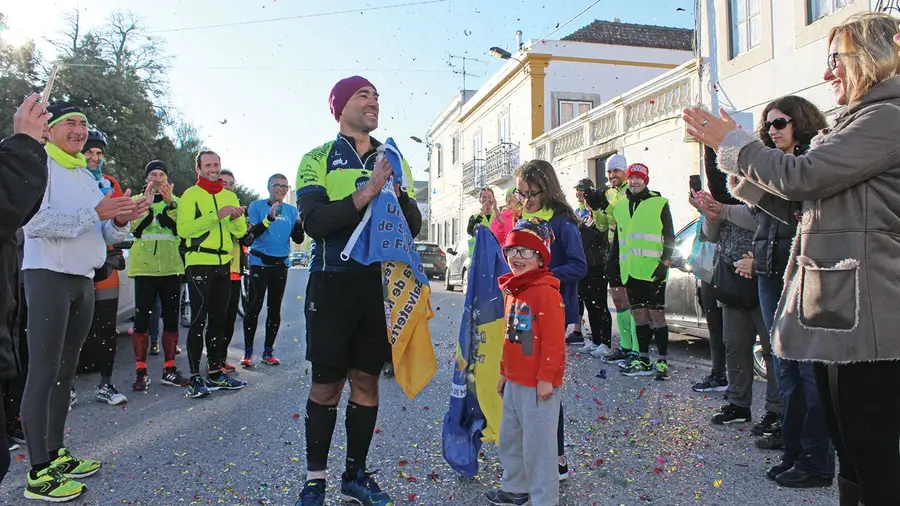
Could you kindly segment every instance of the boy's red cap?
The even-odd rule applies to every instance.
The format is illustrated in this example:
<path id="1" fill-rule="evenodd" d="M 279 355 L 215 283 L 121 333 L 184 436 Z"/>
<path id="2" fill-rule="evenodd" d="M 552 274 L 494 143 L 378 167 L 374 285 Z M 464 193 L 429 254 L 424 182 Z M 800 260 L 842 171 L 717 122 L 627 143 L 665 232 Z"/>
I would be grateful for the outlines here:
<path id="1" fill-rule="evenodd" d="M 545 265 L 549 265 L 551 256 L 550 247 L 553 237 L 552 231 L 547 221 L 536 218 L 522 219 L 518 221 L 513 229 L 508 235 L 506 239 L 505 247 L 516 246 L 525 247 L 537 251 L 540 255 Z"/>

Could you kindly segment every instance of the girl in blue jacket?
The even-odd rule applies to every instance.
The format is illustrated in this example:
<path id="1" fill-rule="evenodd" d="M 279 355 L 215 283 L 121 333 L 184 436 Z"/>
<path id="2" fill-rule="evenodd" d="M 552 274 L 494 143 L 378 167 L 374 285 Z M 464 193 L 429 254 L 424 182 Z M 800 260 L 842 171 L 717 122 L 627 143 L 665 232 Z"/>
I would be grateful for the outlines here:
<path id="1" fill-rule="evenodd" d="M 580 234 L 577 226 L 578 220 L 572 208 L 567 201 L 552 165 L 544 160 L 530 160 L 517 169 L 515 194 L 523 203 L 522 219 L 538 218 L 548 221 L 554 236 L 551 246 L 551 260 L 549 266 L 551 272 L 560 282 L 560 291 L 565 307 L 565 323 L 566 327 L 580 322 L 578 299 L 578 282 L 587 274 L 587 266 Z M 561 405 L 557 432 L 560 480 L 566 479 L 569 473 L 564 450 L 564 419 Z"/>

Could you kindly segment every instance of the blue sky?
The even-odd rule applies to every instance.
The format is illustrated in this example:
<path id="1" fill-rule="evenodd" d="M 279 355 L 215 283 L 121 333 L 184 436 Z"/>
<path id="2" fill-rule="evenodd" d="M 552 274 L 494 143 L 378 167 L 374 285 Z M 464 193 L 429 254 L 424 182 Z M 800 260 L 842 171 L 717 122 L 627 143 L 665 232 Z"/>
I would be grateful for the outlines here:
<path id="1" fill-rule="evenodd" d="M 35 39 L 46 56 L 54 53 L 45 40 L 63 27 L 58 15 L 80 6 L 84 26 L 98 26 L 112 10 L 127 8 L 141 16 L 150 31 L 165 39 L 167 52 L 173 56 L 166 103 L 201 130 L 208 145 L 222 155 L 223 165 L 234 170 L 239 181 L 261 191 L 269 174 L 282 171 L 293 182 L 299 160 L 306 151 L 336 136 L 337 126 L 327 107 L 328 93 L 337 79 L 360 73 L 375 84 L 381 95 L 380 128 L 373 134 L 378 138 L 394 137 L 413 167 L 416 179 L 426 179 L 426 148 L 407 139 L 412 135 L 424 138 L 428 125 L 462 86 L 462 77 L 451 72 L 448 54 L 477 58 L 487 63 L 468 63 L 467 88 L 476 89 L 504 63 L 487 55 L 487 48 L 497 45 L 513 51 L 516 29 L 524 32 L 523 40 L 540 38 L 591 4 L 594 0 L 456 0 L 379 10 L 368 8 L 418 2 L 422 0 L 180 0 L 32 0 L 6 3 L 0 10 L 7 15 L 11 30 L 3 35 L 16 41 L 26 37 Z M 693 0 L 603 0 L 549 38 L 560 38 L 596 19 L 692 28 Z M 166 31 L 173 29 L 341 11 L 359 9 L 353 13 L 200 30 Z"/>

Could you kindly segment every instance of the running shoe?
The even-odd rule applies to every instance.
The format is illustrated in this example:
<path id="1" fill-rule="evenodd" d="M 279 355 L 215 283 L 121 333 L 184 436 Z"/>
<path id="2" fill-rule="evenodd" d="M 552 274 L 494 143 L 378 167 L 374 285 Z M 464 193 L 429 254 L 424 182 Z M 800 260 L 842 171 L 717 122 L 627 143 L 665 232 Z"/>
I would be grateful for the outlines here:
<path id="1" fill-rule="evenodd" d="M 341 492 L 342 500 L 355 502 L 363 506 L 391 506 L 393 503 L 389 495 L 381 490 L 379 486 L 371 476 L 376 473 L 359 470 L 355 477 L 348 477 L 346 473 L 342 474 Z"/>
<path id="2" fill-rule="evenodd" d="M 625 360 L 630 357 L 629 351 L 620 348 L 612 351 L 604 356 L 601 357 L 601 361 L 608 363 L 618 363 Z"/>
<path id="3" fill-rule="evenodd" d="M 114 385 L 110 384 L 105 384 L 97 387 L 96 398 L 100 401 L 105 402 L 110 405 L 118 405 L 127 402 L 127 398 L 116 389 Z"/>
<path id="4" fill-rule="evenodd" d="M 209 376 L 206 381 L 206 386 L 210 391 L 225 390 L 238 390 L 247 386 L 247 382 L 239 379 L 233 378 L 226 374 L 221 374 L 217 376 Z"/>
<path id="5" fill-rule="evenodd" d="M 654 365 L 655 372 L 654 375 L 654 379 L 658 381 L 664 381 L 669 379 L 669 368 L 667 362 L 661 361 L 657 361 Z"/>
<path id="6" fill-rule="evenodd" d="M 55 468 L 62 474 L 68 478 L 75 478 L 77 479 L 89 477 L 98 472 L 102 466 L 101 462 L 95 460 L 75 458 L 65 447 L 58 450 L 57 457 L 51 462 L 51 466 Z"/>
<path id="7" fill-rule="evenodd" d="M 223 373 L 235 372 L 236 368 L 236 367 L 226 361 L 225 363 L 224 361 L 221 369 Z"/>
<path id="8" fill-rule="evenodd" d="M 79 482 L 69 479 L 52 466 L 50 466 L 35 473 L 31 471 L 26 472 L 26 486 L 24 492 L 24 497 L 28 499 L 41 500 L 51 502 L 64 502 L 72 500 L 78 497 L 84 493 L 86 489 L 85 485 Z"/>
<path id="9" fill-rule="evenodd" d="M 723 375 L 719 376 L 711 374 L 702 381 L 693 385 L 692 389 L 696 392 L 727 391 L 728 386 L 727 378 Z"/>
<path id="10" fill-rule="evenodd" d="M 21 448 L 20 444 L 7 437 L 7 443 L 9 452 L 15 451 Z"/>
<path id="11" fill-rule="evenodd" d="M 274 366 L 279 365 L 280 365 L 280 359 L 276 358 L 271 352 L 267 354 L 265 352 L 262 357 L 262 362 L 268 365 Z"/>
<path id="12" fill-rule="evenodd" d="M 593 358 L 600 358 L 610 354 L 611 350 L 607 345 L 602 343 L 597 345 L 595 349 L 589 353 Z"/>
<path id="13" fill-rule="evenodd" d="M 589 354 L 597 349 L 597 345 L 592 342 L 588 340 L 584 344 L 583 346 L 577 349 L 577 352 L 585 354 Z"/>
<path id="14" fill-rule="evenodd" d="M 25 438 L 20 419 L 16 419 L 9 427 L 7 431 L 7 435 L 9 439 L 17 443 L 21 444 L 25 444 Z"/>
<path id="15" fill-rule="evenodd" d="M 575 331 L 566 336 L 565 340 L 565 344 L 568 345 L 583 344 L 585 340 L 583 334 L 579 331 Z"/>
<path id="16" fill-rule="evenodd" d="M 248 368 L 253 366 L 252 355 L 248 355 L 246 354 L 241 358 L 240 363 L 240 365 L 244 367 Z"/>
<path id="17" fill-rule="evenodd" d="M 147 372 L 147 369 L 138 369 L 136 373 L 136 379 L 133 385 L 133 391 L 146 391 L 151 381 Z"/>
<path id="18" fill-rule="evenodd" d="M 751 428 L 751 433 L 756 436 L 770 435 L 776 431 L 772 429 L 776 429 L 780 427 L 780 414 L 769 411 L 768 410 L 761 420 Z"/>
<path id="19" fill-rule="evenodd" d="M 149 353 L 150 355 L 157 356 L 160 354 L 160 349 L 158 341 L 152 341 L 150 344 Z"/>
<path id="20" fill-rule="evenodd" d="M 164 371 L 161 380 L 161 384 L 179 387 L 184 387 L 189 385 L 189 380 L 182 375 L 175 367 L 164 369 Z"/>
<path id="21" fill-rule="evenodd" d="M 298 500 L 295 506 L 325 506 L 326 486 L 325 480 L 321 479 L 316 480 L 308 480 L 305 484 L 301 492 Z"/>
<path id="22" fill-rule="evenodd" d="M 655 371 L 649 360 L 637 359 L 632 361 L 628 367 L 624 368 L 621 372 L 626 376 L 632 377 L 653 375 Z"/>
<path id="23" fill-rule="evenodd" d="M 743 423 L 751 420 L 751 412 L 749 408 L 741 407 L 731 404 L 722 406 L 720 412 L 715 415 L 712 419 L 712 423 L 718 425 L 724 425 L 734 423 Z"/>
<path id="24" fill-rule="evenodd" d="M 487 492 L 486 497 L 489 503 L 496 506 L 522 506 L 528 504 L 530 499 L 529 494 L 525 493 L 509 493 L 500 489 Z"/>
<path id="25" fill-rule="evenodd" d="M 203 380 L 200 376 L 192 376 L 189 382 L 188 391 L 186 394 L 186 397 L 193 398 L 201 398 L 206 397 L 210 395 L 210 391 Z"/>

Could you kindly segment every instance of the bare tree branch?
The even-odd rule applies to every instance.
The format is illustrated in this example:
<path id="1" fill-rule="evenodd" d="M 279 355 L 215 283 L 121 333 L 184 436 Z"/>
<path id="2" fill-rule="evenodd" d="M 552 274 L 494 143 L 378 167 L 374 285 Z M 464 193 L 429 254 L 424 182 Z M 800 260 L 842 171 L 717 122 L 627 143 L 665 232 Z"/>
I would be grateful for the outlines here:
<path id="1" fill-rule="evenodd" d="M 47 39 L 50 43 L 60 51 L 62 57 L 71 57 L 77 52 L 81 39 L 80 13 L 78 9 L 73 9 L 62 15 L 64 27 L 61 31 L 58 39 Z"/>

